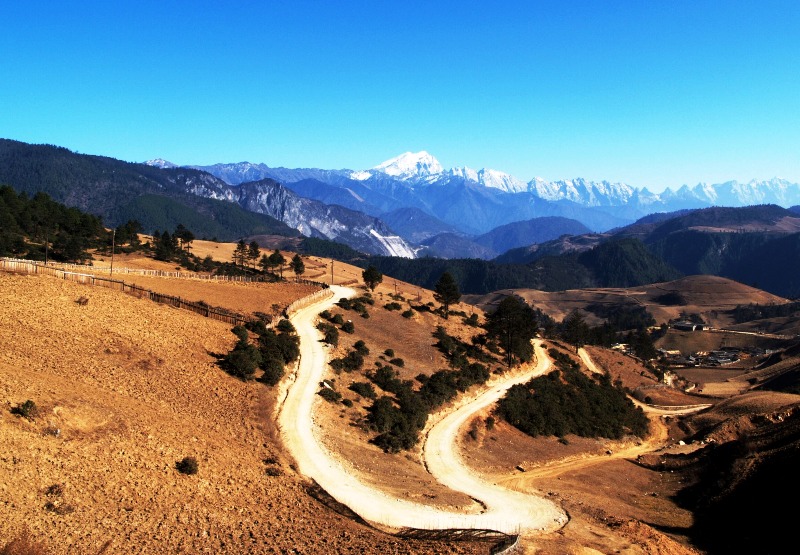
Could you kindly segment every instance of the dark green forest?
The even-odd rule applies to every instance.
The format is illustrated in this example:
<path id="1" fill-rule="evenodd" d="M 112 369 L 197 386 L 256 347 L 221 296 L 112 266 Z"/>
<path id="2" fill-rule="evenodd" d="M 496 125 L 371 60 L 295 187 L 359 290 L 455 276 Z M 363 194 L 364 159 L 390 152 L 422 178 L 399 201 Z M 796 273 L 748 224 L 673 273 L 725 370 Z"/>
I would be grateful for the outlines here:
<path id="1" fill-rule="evenodd" d="M 18 193 L 9 186 L 0 186 L 0 256 L 5 256 L 44 261 L 46 259 L 67 262 L 82 262 L 90 258 L 86 250 L 111 243 L 111 234 L 105 230 L 101 218 L 83 212 L 75 208 L 70 208 L 54 201 L 45 193 L 36 193 L 30 199 L 26 193 Z"/>
<path id="2" fill-rule="evenodd" d="M 595 379 L 582 374 L 577 363 L 560 352 L 550 349 L 549 353 L 558 369 L 546 375 L 534 379 L 525 384 L 513 386 L 498 405 L 497 414 L 511 424 L 530 436 L 556 436 L 563 439 L 568 433 L 584 437 L 601 437 L 618 440 L 628 433 L 643 438 L 648 434 L 648 421 L 641 409 L 635 407 L 620 384 L 614 384 L 607 374 L 599 376 Z"/>
<path id="3" fill-rule="evenodd" d="M 180 222 L 193 229 L 198 238 L 216 239 L 222 241 L 233 241 L 242 237 L 261 234 L 300 236 L 299 232 L 268 216 L 247 211 L 234 203 L 202 197 L 185 192 L 196 186 L 223 190 L 228 186 L 206 172 L 184 168 L 162 169 L 143 164 L 126 162 L 107 157 L 78 154 L 65 148 L 49 145 L 34 145 L 0 138 L 0 182 L 32 196 L 39 192 L 47 193 L 53 200 L 98 216 L 109 226 L 118 226 L 130 220 L 139 220 L 145 233 L 151 233 L 155 229 L 174 229 Z"/>

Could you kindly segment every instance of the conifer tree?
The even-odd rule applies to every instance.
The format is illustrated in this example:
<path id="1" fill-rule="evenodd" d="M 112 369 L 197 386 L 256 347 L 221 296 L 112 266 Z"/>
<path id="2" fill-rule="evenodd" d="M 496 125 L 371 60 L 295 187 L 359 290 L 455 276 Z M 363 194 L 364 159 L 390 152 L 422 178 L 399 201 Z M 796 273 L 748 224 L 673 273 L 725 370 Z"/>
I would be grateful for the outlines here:
<path id="1" fill-rule="evenodd" d="M 448 320 L 449 314 L 449 309 L 450 305 L 457 303 L 461 296 L 458 286 L 455 280 L 449 272 L 444 272 L 436 284 L 435 289 L 434 297 L 442 306 L 444 313 L 444 318 Z"/>

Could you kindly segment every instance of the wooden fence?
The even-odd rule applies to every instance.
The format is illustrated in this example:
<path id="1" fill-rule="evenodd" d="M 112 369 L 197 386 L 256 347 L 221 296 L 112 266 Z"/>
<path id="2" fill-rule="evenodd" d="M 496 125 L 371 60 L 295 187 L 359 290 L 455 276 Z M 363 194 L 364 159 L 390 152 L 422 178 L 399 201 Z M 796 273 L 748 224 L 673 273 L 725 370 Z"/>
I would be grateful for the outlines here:
<path id="1" fill-rule="evenodd" d="M 299 310 L 323 299 L 332 297 L 334 293 L 330 288 L 326 287 L 309 295 L 293 302 L 285 309 L 284 314 L 288 319 L 290 317 Z"/>
<path id="2" fill-rule="evenodd" d="M 4 258 L 0 258 L 0 270 L 9 272 L 42 275 L 46 275 L 88 285 L 101 286 L 121 291 L 142 298 L 148 298 L 152 301 L 191 311 L 206 317 L 234 325 L 242 325 L 253 320 L 236 313 L 213 307 L 203 303 L 196 303 L 187 301 L 178 297 L 162 294 L 119 280 L 94 275 L 68 271 L 33 261 Z"/>
<path id="3" fill-rule="evenodd" d="M 266 282 L 277 279 L 277 275 L 273 276 L 263 275 L 251 276 L 220 275 L 183 271 L 173 271 L 119 267 L 113 268 L 113 274 L 134 275 L 153 277 L 165 277 L 172 278 L 249 283 L 258 282 Z M 50 262 L 46 265 L 42 262 L 35 262 L 38 266 L 68 271 L 74 271 L 85 274 L 112 274 L 110 266 L 85 265 Z M 317 286 L 323 288 L 329 288 L 328 284 L 310 279 L 295 277 L 293 282 Z M 18 262 L 29 263 L 34 261 L 24 260 L 17 260 Z"/>

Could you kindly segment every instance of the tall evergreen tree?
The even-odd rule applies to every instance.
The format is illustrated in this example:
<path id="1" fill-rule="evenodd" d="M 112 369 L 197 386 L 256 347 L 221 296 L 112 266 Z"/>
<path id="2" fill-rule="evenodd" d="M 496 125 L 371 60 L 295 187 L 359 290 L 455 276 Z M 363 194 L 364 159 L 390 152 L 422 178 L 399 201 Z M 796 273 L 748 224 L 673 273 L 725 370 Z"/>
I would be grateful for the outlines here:
<path id="1" fill-rule="evenodd" d="M 561 327 L 561 335 L 563 339 L 574 346 L 577 352 L 580 347 L 587 342 L 590 332 L 589 327 L 582 312 L 578 310 L 573 310 L 563 321 Z"/>
<path id="2" fill-rule="evenodd" d="M 292 259 L 290 264 L 291 268 L 295 274 L 297 278 L 305 272 L 305 266 L 303 261 L 299 254 L 295 254 Z"/>
<path id="3" fill-rule="evenodd" d="M 276 248 L 273 253 L 270 253 L 269 260 L 273 268 L 279 268 L 280 272 L 281 278 L 283 277 L 283 267 L 286 262 L 284 256 L 280 253 L 279 249 Z"/>
<path id="4" fill-rule="evenodd" d="M 365 283 L 369 289 L 373 291 L 383 280 L 383 275 L 375 266 L 371 265 L 362 272 L 362 278 Z"/>
<path id="5" fill-rule="evenodd" d="M 524 361 L 530 360 L 533 354 L 531 342 L 538 329 L 538 320 L 535 311 L 517 296 L 507 296 L 500 303 L 495 311 L 488 315 L 485 327 L 489 336 L 495 338 L 506 353 L 506 363 L 509 368 L 514 365 L 515 360 Z"/>
<path id="6" fill-rule="evenodd" d="M 244 266 L 248 258 L 249 250 L 247 245 L 244 240 L 245 239 L 240 239 L 238 242 L 233 254 L 233 262 L 238 265 Z"/>
<path id="7" fill-rule="evenodd" d="M 450 305 L 457 303 L 461 296 L 458 286 L 455 280 L 449 272 L 444 272 L 441 276 L 436 284 L 435 289 L 434 298 L 441 304 L 444 311 L 444 318 L 448 320 L 449 314 L 449 309 Z"/>
<path id="8" fill-rule="evenodd" d="M 256 241 L 252 241 L 249 245 L 248 250 L 248 258 L 254 269 L 261 255 L 260 247 Z"/>

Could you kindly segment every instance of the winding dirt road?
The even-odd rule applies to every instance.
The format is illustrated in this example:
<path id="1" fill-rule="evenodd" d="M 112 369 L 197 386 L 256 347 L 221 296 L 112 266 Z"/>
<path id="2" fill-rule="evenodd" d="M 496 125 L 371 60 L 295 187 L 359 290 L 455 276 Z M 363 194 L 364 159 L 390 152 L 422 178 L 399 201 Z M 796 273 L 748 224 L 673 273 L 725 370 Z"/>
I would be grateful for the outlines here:
<path id="1" fill-rule="evenodd" d="M 327 364 L 327 356 L 314 322 L 318 313 L 334 304 L 339 298 L 353 296 L 356 292 L 348 288 L 333 286 L 333 298 L 300 310 L 291 319 L 301 339 L 301 357 L 295 373 L 284 381 L 285 398 L 279 409 L 278 421 L 283 441 L 294 458 L 299 472 L 315 481 L 331 495 L 366 520 L 389 528 L 450 529 L 490 529 L 508 533 L 551 530 L 565 525 L 567 517 L 555 504 L 540 497 L 509 490 L 480 479 L 478 474 L 466 467 L 457 452 L 455 444 L 461 426 L 474 414 L 499 399 L 507 388 L 546 371 L 550 363 L 542 348 L 537 344 L 537 365 L 529 370 L 498 383 L 474 399 L 464 402 L 454 412 L 443 415 L 429 428 L 424 445 L 424 459 L 431 474 L 449 487 L 465 493 L 476 499 L 483 509 L 476 513 L 458 512 L 429 506 L 393 497 L 367 486 L 352 475 L 316 438 L 313 411 L 316 394 Z"/>

